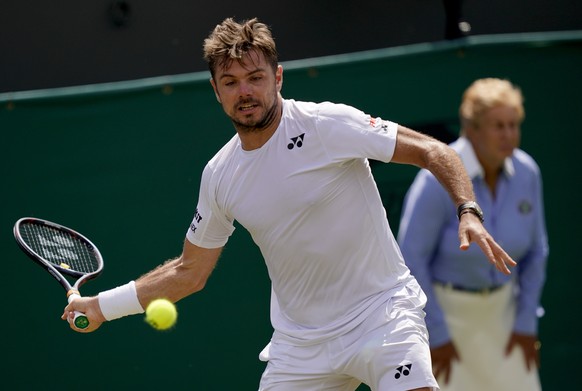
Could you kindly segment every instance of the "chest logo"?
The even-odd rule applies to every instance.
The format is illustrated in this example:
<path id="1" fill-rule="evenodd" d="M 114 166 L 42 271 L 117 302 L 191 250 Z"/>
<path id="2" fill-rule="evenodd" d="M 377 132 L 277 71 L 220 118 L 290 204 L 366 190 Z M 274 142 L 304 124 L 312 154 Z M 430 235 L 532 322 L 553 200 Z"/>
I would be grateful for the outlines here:
<path id="1" fill-rule="evenodd" d="M 302 133 L 301 135 L 294 137 L 293 137 L 290 139 L 291 141 L 287 146 L 288 149 L 291 150 L 295 148 L 295 147 L 300 148 L 302 147 L 305 133 Z"/>

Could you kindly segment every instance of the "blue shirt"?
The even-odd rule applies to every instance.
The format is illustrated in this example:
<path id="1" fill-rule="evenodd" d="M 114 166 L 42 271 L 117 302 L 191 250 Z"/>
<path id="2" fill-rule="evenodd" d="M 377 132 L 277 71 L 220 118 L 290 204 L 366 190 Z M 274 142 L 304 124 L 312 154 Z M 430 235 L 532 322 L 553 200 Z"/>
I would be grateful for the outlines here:
<path id="1" fill-rule="evenodd" d="M 430 336 L 430 346 L 439 346 L 449 341 L 450 337 L 442 311 L 435 297 L 432 282 L 437 281 L 474 289 L 480 289 L 507 283 L 512 277 L 516 280 L 517 310 L 513 331 L 533 335 L 537 334 L 538 320 L 537 312 L 545 279 L 546 263 L 549 251 L 543 205 L 542 181 L 539 168 L 531 156 L 519 149 L 515 150 L 512 156 L 505 161 L 504 168 L 498 180 L 494 198 L 484 180 L 483 170 L 469 141 L 462 137 L 450 145 L 459 154 L 472 181 L 476 198 L 484 213 L 485 219 L 484 226 L 493 237 L 517 263 L 510 276 L 502 274 L 488 261 L 478 245 L 472 243 L 467 251 L 459 250 L 458 223 L 455 204 L 446 191 L 428 170 L 420 170 L 405 197 L 398 238 L 405 261 L 427 295 L 426 321 Z"/>

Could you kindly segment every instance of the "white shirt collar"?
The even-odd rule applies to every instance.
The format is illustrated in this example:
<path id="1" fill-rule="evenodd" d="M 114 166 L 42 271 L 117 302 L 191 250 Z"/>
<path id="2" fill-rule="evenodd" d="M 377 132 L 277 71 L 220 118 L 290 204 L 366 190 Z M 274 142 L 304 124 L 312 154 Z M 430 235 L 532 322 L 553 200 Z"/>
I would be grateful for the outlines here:
<path id="1" fill-rule="evenodd" d="M 461 136 L 453 143 L 451 145 L 458 153 L 470 178 L 472 179 L 478 176 L 484 177 L 484 172 L 483 168 L 479 162 L 471 143 L 466 137 Z M 509 178 L 515 174 L 515 169 L 511 158 L 506 158 L 504 162 L 503 171 Z"/>

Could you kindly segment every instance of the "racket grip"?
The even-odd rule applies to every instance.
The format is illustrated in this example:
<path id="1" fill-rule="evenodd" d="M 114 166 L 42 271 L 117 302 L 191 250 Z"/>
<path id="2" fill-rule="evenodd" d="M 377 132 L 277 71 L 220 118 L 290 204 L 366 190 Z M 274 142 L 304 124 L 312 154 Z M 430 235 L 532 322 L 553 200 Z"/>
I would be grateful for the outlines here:
<path id="1" fill-rule="evenodd" d="M 75 326 L 79 329 L 84 329 L 88 327 L 89 325 L 89 321 L 87 317 L 84 313 L 78 311 L 74 311 L 74 317 L 73 322 Z M 68 302 L 70 303 L 74 300 L 81 297 L 78 293 L 73 293 L 68 296 Z"/>

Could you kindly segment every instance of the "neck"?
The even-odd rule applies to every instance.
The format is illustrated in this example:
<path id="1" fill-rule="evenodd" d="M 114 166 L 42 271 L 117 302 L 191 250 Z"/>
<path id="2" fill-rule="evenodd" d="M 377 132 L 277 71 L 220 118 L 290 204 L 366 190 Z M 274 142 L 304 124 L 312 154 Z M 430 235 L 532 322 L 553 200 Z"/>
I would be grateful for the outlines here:
<path id="1" fill-rule="evenodd" d="M 503 168 L 503 166 L 488 166 L 482 164 L 484 171 L 484 179 L 492 195 L 495 197 L 496 189 L 496 185 Z"/>

